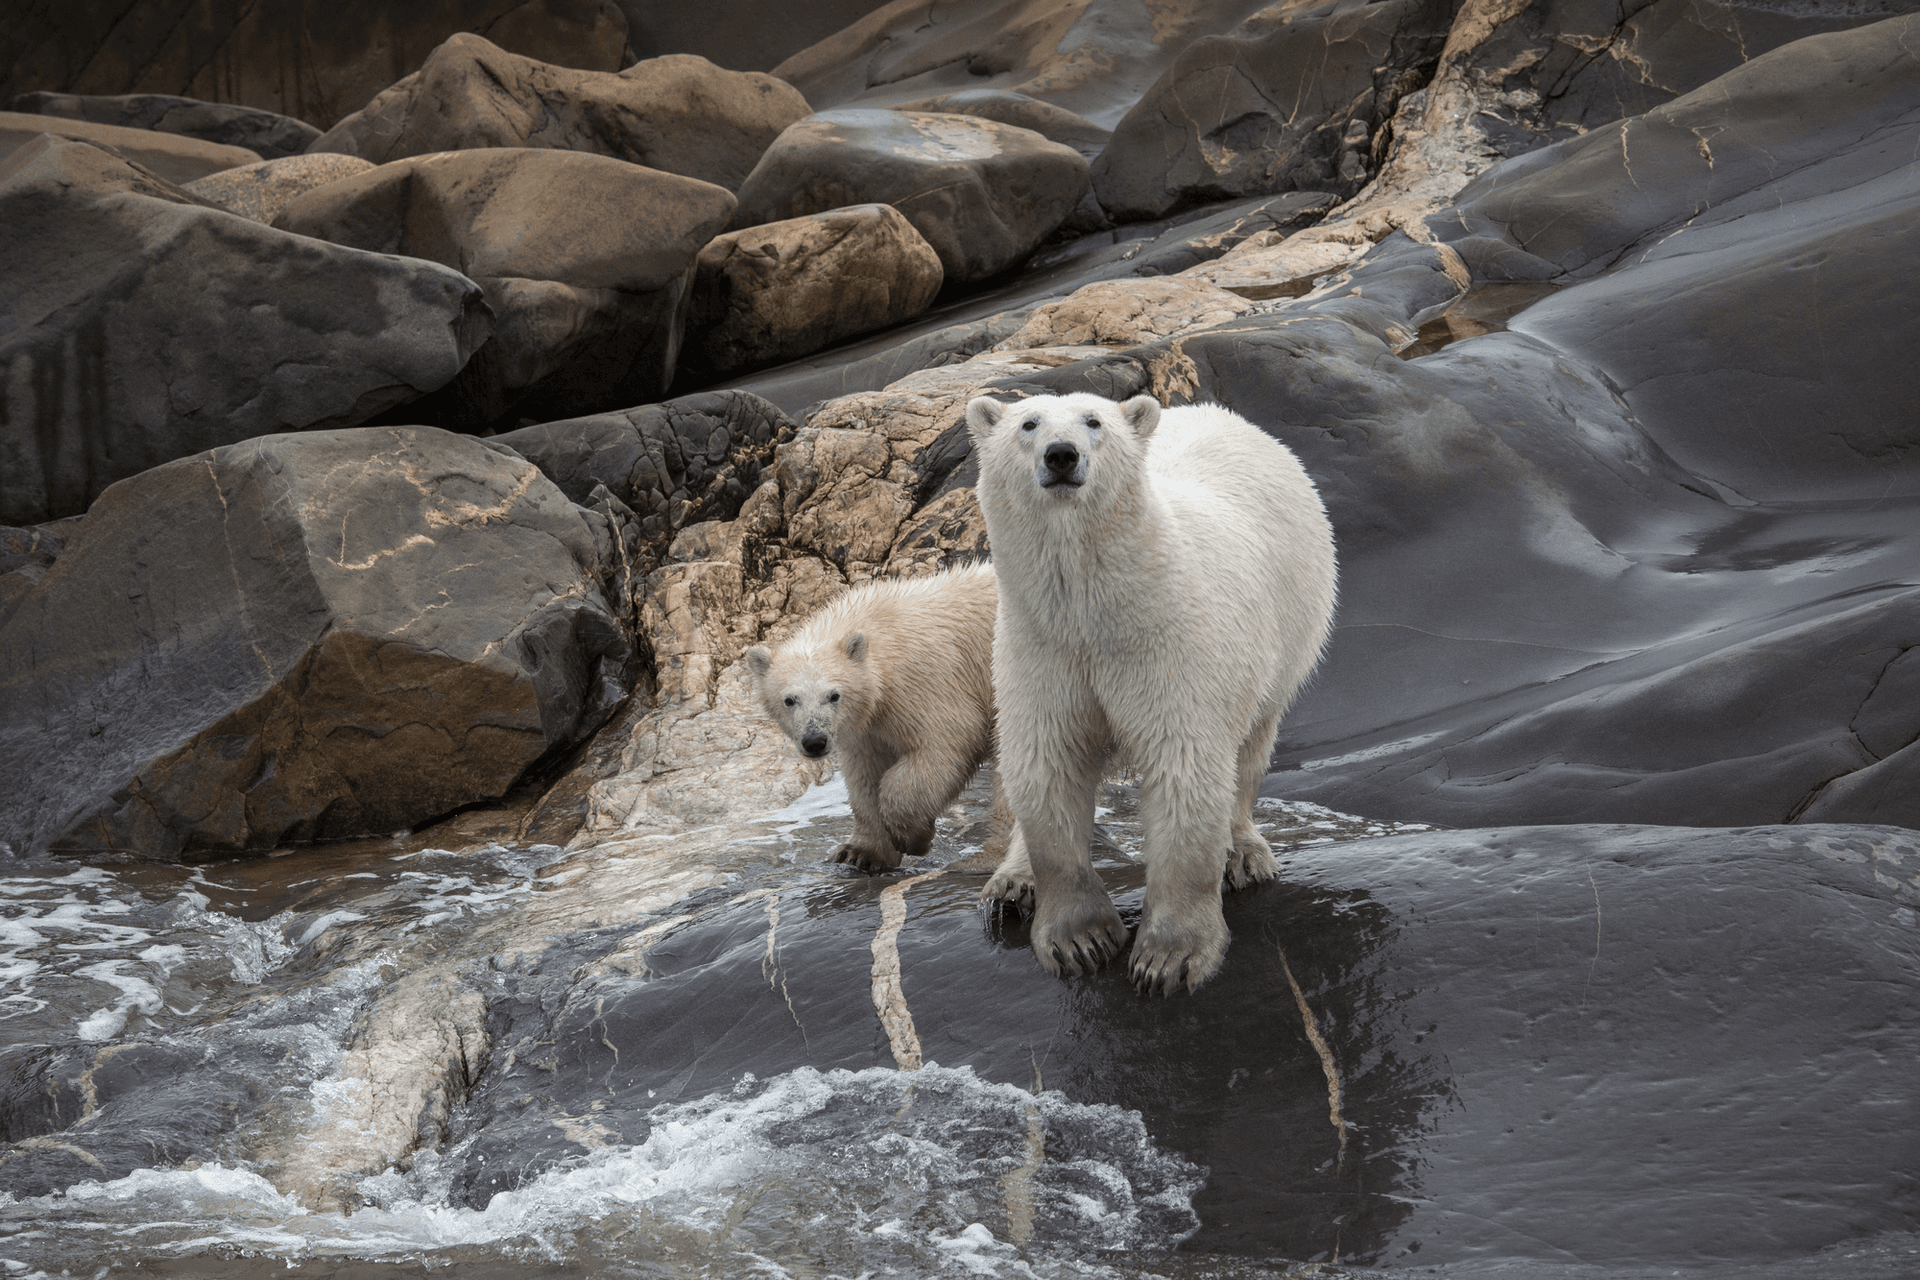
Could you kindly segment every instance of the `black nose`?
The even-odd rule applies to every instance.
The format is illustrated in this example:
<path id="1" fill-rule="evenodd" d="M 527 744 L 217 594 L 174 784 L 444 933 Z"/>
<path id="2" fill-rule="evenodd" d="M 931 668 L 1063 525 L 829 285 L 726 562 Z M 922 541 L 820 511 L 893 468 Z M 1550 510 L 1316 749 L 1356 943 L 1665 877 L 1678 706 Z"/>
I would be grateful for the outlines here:
<path id="1" fill-rule="evenodd" d="M 1069 443 L 1056 441 L 1048 445 L 1044 452 L 1044 462 L 1049 471 L 1058 476 L 1064 476 L 1073 470 L 1078 463 L 1079 455 L 1075 446 Z"/>
<path id="2" fill-rule="evenodd" d="M 827 754 L 829 747 L 829 740 L 824 734 L 810 733 L 803 737 L 801 745 L 807 756 L 816 758 Z"/>

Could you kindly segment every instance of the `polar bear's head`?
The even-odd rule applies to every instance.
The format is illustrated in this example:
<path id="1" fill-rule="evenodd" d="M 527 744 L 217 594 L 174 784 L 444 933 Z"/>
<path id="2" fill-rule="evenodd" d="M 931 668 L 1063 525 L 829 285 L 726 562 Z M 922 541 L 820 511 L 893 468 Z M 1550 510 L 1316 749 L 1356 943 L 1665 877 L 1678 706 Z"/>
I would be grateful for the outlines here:
<path id="1" fill-rule="evenodd" d="M 1145 442 L 1159 422 L 1161 407 L 1152 396 L 1141 395 L 1120 403 L 1087 392 L 1061 396 L 1039 396 L 1009 404 L 983 396 L 970 401 L 965 415 L 980 465 L 982 485 L 1017 501 L 1075 505 L 1096 500 L 1117 483 L 1130 484 L 1139 467 Z"/>
<path id="2" fill-rule="evenodd" d="M 808 758 L 826 757 L 835 747 L 835 725 L 846 721 L 861 701 L 865 685 L 866 635 L 857 632 L 824 643 L 804 632 L 775 652 L 762 645 L 747 649 L 744 658 L 765 711 Z"/>

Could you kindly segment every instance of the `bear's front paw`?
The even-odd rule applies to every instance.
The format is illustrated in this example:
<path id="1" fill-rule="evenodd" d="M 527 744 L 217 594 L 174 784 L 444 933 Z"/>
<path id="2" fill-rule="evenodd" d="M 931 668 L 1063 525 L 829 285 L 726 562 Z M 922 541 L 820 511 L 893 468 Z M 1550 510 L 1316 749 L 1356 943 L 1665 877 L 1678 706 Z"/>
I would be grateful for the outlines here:
<path id="1" fill-rule="evenodd" d="M 983 900 L 1001 900 L 1023 906 L 1031 906 L 1034 898 L 1035 884 L 1031 867 L 1025 857 L 1006 857 L 983 888 L 981 895 Z"/>
<path id="2" fill-rule="evenodd" d="M 1130 977 L 1138 993 L 1170 995 L 1183 984 L 1190 993 L 1219 971 L 1231 936 L 1216 905 L 1211 919 L 1187 919 L 1149 911 L 1149 920 L 1141 926 L 1134 943 L 1129 968 Z"/>
<path id="3" fill-rule="evenodd" d="M 1226 857 L 1225 880 L 1230 887 L 1237 890 L 1276 879 L 1278 872 L 1278 865 L 1268 842 L 1255 831 L 1236 832 L 1233 846 Z"/>
<path id="4" fill-rule="evenodd" d="M 843 863 L 871 873 L 893 870 L 899 866 L 901 858 L 898 851 L 890 847 L 878 847 L 865 843 L 849 841 L 836 849 L 829 860 L 836 863 Z"/>
<path id="5" fill-rule="evenodd" d="M 1055 976 L 1089 974 L 1118 954 L 1126 944 L 1127 932 L 1115 908 L 1103 889 L 1093 886 L 1061 903 L 1058 892 L 1036 900 L 1036 913 L 1030 929 L 1031 946 L 1042 967 Z"/>

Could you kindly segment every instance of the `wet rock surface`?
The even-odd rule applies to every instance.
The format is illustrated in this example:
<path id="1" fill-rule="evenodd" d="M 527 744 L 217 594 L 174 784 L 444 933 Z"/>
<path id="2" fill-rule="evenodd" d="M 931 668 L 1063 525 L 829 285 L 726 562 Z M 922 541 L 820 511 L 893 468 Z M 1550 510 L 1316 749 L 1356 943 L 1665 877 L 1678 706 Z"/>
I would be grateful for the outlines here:
<path id="1" fill-rule="evenodd" d="M 329 130 L 310 150 L 348 153 L 378 163 L 447 150 L 493 147 L 535 147 L 594 153 L 736 189 L 780 131 L 808 113 L 807 103 L 790 85 L 763 74 L 726 71 L 694 55 L 670 55 L 635 64 L 618 73 L 581 71 L 511 54 L 479 36 L 461 35 L 440 46 L 420 69 Z"/>
<path id="2" fill-rule="evenodd" d="M 107 96 L 38 92 L 16 96 L 9 107 L 15 111 L 181 135 L 209 142 L 246 148 L 267 161 L 302 154 L 321 131 L 304 121 L 261 109 L 163 94 L 131 94 Z"/>
<path id="3" fill-rule="evenodd" d="M 19 781 L 0 838 L 17 850 L 196 860 L 298 840 L 394 830 L 505 791 L 529 765 L 595 725 L 626 694 L 628 640 L 604 600 L 594 526 L 530 464 L 469 439 L 427 429 L 366 429 L 264 437 L 157 468 L 115 485 L 93 505 L 56 561 L 16 600 L 0 634 L 0 765 Z"/>
<path id="4" fill-rule="evenodd" d="M 948 281 L 963 282 L 989 278 L 1025 259 L 1072 212 L 1089 187 L 1081 154 L 1032 132 L 978 117 L 856 110 L 817 113 L 788 127 L 767 151 L 741 187 L 737 228 L 804 216 L 847 205 L 879 201 L 896 207 L 938 253 Z"/>
<path id="5" fill-rule="evenodd" d="M 113 481 L 195 452 L 275 431 L 352 425 L 451 381 L 488 333 L 479 287 L 437 264 L 331 246 L 259 225 L 206 205 L 128 161 L 84 143 L 53 139 L 31 143 L 0 168 L 0 207 L 13 239 L 0 271 L 13 314 L 0 337 L 0 362 L 8 371 L 0 433 L 0 520 L 24 525 L 79 513 Z"/>
<path id="6" fill-rule="evenodd" d="M 697 253 L 732 215 L 734 200 L 723 188 L 597 154 L 526 148 L 484 148 L 391 162 L 306 193 L 279 211 L 275 227 L 357 249 L 438 261 L 481 283 L 492 315 L 492 335 L 437 397 L 404 410 L 406 418 L 463 430 L 526 416 L 543 419 L 658 398 L 673 381 Z M 627 213 L 636 206 L 649 210 L 644 220 Z"/>

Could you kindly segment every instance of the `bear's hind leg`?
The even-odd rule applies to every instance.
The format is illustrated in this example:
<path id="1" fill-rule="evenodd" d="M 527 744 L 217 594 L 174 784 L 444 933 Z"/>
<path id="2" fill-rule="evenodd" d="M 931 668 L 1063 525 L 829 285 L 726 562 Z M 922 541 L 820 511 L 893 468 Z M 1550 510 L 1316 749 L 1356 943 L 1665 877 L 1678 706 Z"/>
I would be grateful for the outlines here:
<path id="1" fill-rule="evenodd" d="M 977 757 L 923 750 L 902 757 L 885 774 L 878 787 L 878 814 L 891 844 L 904 855 L 918 857 L 929 851 L 937 819 L 960 793 L 979 766 Z"/>
<path id="2" fill-rule="evenodd" d="M 1188 757 L 1192 774 L 1171 775 L 1155 761 L 1144 780 L 1142 803 L 1143 842 L 1147 874 L 1145 913 L 1135 937 L 1129 969 L 1134 986 L 1144 994 L 1170 994 L 1183 984 L 1191 991 L 1218 973 L 1230 940 L 1222 909 L 1221 850 L 1229 844 L 1234 793 L 1231 781 L 1232 762 L 1226 751 L 1201 748 Z"/>
<path id="3" fill-rule="evenodd" d="M 1278 866 L 1269 843 L 1259 832 L 1252 819 L 1252 806 L 1271 759 L 1272 744 L 1278 723 L 1278 716 L 1262 721 L 1240 746 L 1238 764 L 1238 783 L 1231 834 L 1231 846 L 1226 859 L 1225 880 L 1235 890 L 1276 879 Z"/>

